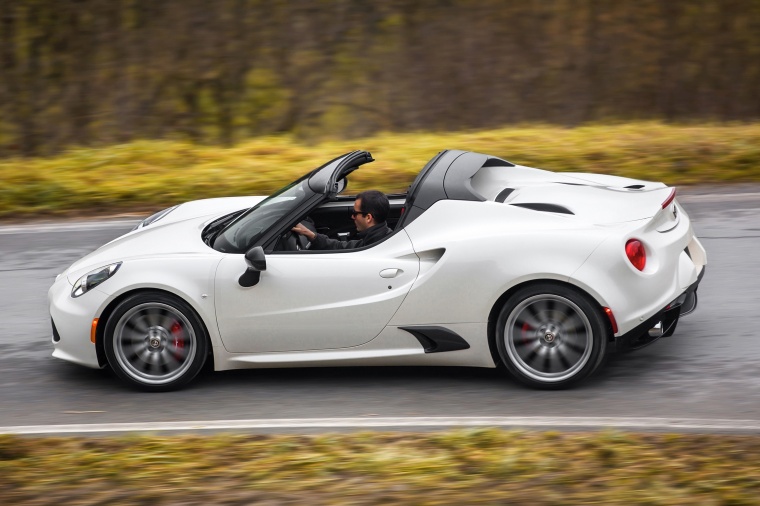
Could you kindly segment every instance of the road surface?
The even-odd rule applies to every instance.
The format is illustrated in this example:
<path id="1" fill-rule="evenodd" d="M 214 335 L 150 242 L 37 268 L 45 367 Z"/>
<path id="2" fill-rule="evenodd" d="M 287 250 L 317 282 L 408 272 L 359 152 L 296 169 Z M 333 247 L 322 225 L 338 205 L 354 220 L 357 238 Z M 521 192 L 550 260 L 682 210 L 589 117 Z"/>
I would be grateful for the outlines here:
<path id="1" fill-rule="evenodd" d="M 552 428 L 573 427 L 674 428 L 760 432 L 760 269 L 757 260 L 760 249 L 760 186 L 740 186 L 715 190 L 701 189 L 681 191 L 679 199 L 689 213 L 708 254 L 708 269 L 699 291 L 700 303 L 696 312 L 680 321 L 676 334 L 642 350 L 613 358 L 599 375 L 573 390 L 550 392 L 527 390 L 498 370 L 442 368 L 360 368 L 253 370 L 202 374 L 187 390 L 150 395 L 129 390 L 107 371 L 87 369 L 52 358 L 46 294 L 56 274 L 83 255 L 130 229 L 135 220 L 113 220 L 1 226 L 0 236 L 0 432 L 56 432 L 56 428 L 83 432 L 101 430 L 152 430 L 200 428 L 290 431 L 339 430 L 374 427 L 424 428 L 441 426 L 494 425 Z"/>

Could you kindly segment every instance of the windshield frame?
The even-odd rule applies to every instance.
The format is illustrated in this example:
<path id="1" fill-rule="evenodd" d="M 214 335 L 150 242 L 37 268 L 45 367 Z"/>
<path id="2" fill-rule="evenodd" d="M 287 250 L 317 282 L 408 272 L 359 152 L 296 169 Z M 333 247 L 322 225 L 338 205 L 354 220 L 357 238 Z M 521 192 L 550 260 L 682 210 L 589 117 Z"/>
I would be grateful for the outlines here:
<path id="1" fill-rule="evenodd" d="M 314 194 L 309 187 L 308 180 L 313 172 L 305 175 L 281 188 L 239 216 L 218 233 L 214 239 L 212 246 L 215 250 L 226 253 L 244 253 L 259 242 L 262 236 L 266 234 L 267 230 L 273 226 L 285 216 L 291 214 L 294 208 L 298 208 L 305 202 L 311 200 Z M 286 204 L 280 209 L 275 211 L 274 220 L 262 229 L 256 232 L 243 244 L 235 239 L 236 235 L 246 228 L 251 226 L 252 220 L 265 219 L 265 216 L 259 216 L 262 209 L 278 204 L 277 199 L 292 190 L 298 191 L 299 186 L 304 193 L 301 197 L 294 196 L 291 207 Z"/>
<path id="2" fill-rule="evenodd" d="M 244 253 L 253 247 L 266 244 L 287 224 L 300 218 L 311 208 L 328 198 L 335 197 L 339 186 L 336 182 L 346 171 L 347 167 L 354 167 L 373 160 L 367 151 L 354 151 L 337 157 L 317 168 L 280 189 L 240 215 L 217 233 L 213 240 L 212 248 L 223 253 Z M 228 233 L 236 234 L 238 230 L 248 225 L 248 221 L 256 218 L 257 211 L 269 205 L 275 199 L 300 184 L 305 196 L 294 201 L 292 206 L 287 207 L 271 223 L 251 237 L 244 246 L 229 239 Z"/>

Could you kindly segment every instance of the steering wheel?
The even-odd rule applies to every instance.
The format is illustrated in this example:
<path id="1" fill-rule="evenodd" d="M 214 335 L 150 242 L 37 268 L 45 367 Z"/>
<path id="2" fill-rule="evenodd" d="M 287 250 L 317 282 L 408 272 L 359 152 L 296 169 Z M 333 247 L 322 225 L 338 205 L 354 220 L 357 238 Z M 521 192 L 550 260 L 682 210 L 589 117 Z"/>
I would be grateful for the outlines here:
<path id="1" fill-rule="evenodd" d="M 283 244 L 283 250 L 288 251 L 296 251 L 308 249 L 310 247 L 310 243 L 306 237 L 293 231 L 289 231 L 284 233 L 282 237 L 281 244 Z"/>
<path id="2" fill-rule="evenodd" d="M 289 230 L 282 235 L 281 242 L 285 251 L 297 251 L 309 249 L 311 244 L 309 240 L 304 236 L 295 232 Z M 308 218 L 301 222 L 304 226 L 316 234 L 316 227 L 311 219 Z"/>

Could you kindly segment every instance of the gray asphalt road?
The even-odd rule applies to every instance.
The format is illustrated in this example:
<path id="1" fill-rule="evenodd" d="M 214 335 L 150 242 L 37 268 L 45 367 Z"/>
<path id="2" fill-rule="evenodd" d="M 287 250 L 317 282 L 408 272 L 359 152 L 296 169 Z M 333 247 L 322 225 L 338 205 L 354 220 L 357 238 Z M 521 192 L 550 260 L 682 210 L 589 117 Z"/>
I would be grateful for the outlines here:
<path id="1" fill-rule="evenodd" d="M 47 424 L 101 424 L 123 422 L 155 423 L 197 420 L 293 419 L 351 417 L 546 417 L 551 420 L 572 417 L 638 417 L 746 420 L 760 423 L 760 348 L 758 339 L 760 290 L 757 280 L 760 274 L 756 259 L 760 246 L 760 187 L 725 187 L 718 196 L 704 189 L 683 192 L 679 199 L 688 210 L 708 253 L 709 268 L 700 288 L 700 306 L 694 314 L 682 320 L 675 335 L 640 351 L 613 358 L 599 376 L 572 391 L 536 392 L 519 386 L 497 370 L 441 368 L 365 368 L 272 370 L 205 373 L 187 390 L 164 394 L 139 394 L 123 387 L 109 372 L 82 368 L 53 359 L 45 295 L 55 275 L 81 256 L 129 229 L 130 223 L 51 224 L 47 226 L 0 227 L 0 427 Z"/>

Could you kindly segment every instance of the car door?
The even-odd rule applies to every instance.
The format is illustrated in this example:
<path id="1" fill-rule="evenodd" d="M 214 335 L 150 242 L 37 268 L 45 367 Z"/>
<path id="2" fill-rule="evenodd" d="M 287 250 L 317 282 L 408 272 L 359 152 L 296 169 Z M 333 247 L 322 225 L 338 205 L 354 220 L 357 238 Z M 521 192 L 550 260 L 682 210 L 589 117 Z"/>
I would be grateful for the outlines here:
<path id="1" fill-rule="evenodd" d="M 419 272 L 419 260 L 414 252 L 408 235 L 402 230 L 369 248 L 357 250 L 285 253 L 271 253 L 266 256 L 266 268 L 257 284 L 249 288 L 241 287 L 237 280 L 247 268 L 243 255 L 225 255 L 217 270 L 215 280 L 216 313 L 222 341 L 227 351 L 237 353 L 257 353 L 336 349 L 359 346 L 375 338 L 390 320 L 409 291 Z"/>

